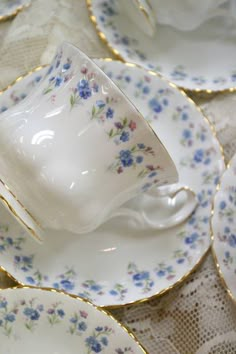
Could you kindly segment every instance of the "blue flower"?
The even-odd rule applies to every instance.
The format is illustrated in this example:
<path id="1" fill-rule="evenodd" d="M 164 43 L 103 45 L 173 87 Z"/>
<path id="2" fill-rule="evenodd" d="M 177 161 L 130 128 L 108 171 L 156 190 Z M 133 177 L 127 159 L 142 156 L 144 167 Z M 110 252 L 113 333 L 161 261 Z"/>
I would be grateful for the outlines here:
<path id="1" fill-rule="evenodd" d="M 102 100 L 98 100 L 97 99 L 96 104 L 99 108 L 102 108 L 106 105 L 104 101 Z"/>
<path id="2" fill-rule="evenodd" d="M 181 119 L 184 121 L 188 120 L 188 118 L 189 118 L 187 113 L 185 112 L 183 112 L 181 116 Z"/>
<path id="3" fill-rule="evenodd" d="M 152 172 L 147 176 L 150 178 L 151 178 L 157 175 L 157 172 L 154 171 Z"/>
<path id="4" fill-rule="evenodd" d="M 81 331 L 86 331 L 87 327 L 87 324 L 83 321 L 79 323 L 78 326 L 78 330 Z"/>
<path id="5" fill-rule="evenodd" d="M 128 150 L 121 150 L 119 154 L 120 160 L 122 164 L 124 167 L 128 167 L 132 165 L 133 163 L 133 157 L 130 151 Z"/>
<path id="6" fill-rule="evenodd" d="M 59 316 L 59 317 L 63 318 L 65 315 L 65 313 L 63 309 L 59 309 L 58 308 L 57 313 Z"/>
<path id="7" fill-rule="evenodd" d="M 60 281 L 60 283 L 64 290 L 72 290 L 74 289 L 74 285 L 70 280 L 64 279 Z"/>
<path id="8" fill-rule="evenodd" d="M 161 277 L 165 276 L 165 272 L 166 273 L 164 270 L 160 270 L 157 272 L 157 276 Z"/>
<path id="9" fill-rule="evenodd" d="M 185 261 L 185 259 L 183 258 L 179 258 L 178 260 L 177 258 L 177 263 L 180 264 L 184 263 Z"/>
<path id="10" fill-rule="evenodd" d="M 50 66 L 50 68 L 48 70 L 46 75 L 52 74 L 51 73 L 53 69 L 53 66 Z"/>
<path id="11" fill-rule="evenodd" d="M 228 251 L 225 252 L 225 257 L 228 258 L 230 257 L 230 252 Z"/>
<path id="12" fill-rule="evenodd" d="M 6 240 L 9 245 L 13 245 L 13 239 L 9 237 L 7 237 Z"/>
<path id="13" fill-rule="evenodd" d="M 184 129 L 183 133 L 182 134 L 185 139 L 187 139 L 191 138 L 192 134 L 190 130 L 188 129 Z"/>
<path id="14" fill-rule="evenodd" d="M 64 70 L 68 70 L 71 66 L 72 65 L 68 62 L 64 64 L 63 67 Z"/>
<path id="15" fill-rule="evenodd" d="M 136 163 L 141 163 L 143 160 L 143 156 L 137 156 L 136 159 Z"/>
<path id="16" fill-rule="evenodd" d="M 6 106 L 2 106 L 4 107 L 1 107 L 0 111 L 1 113 L 5 112 L 8 108 Z"/>
<path id="17" fill-rule="evenodd" d="M 162 111 L 162 107 L 158 100 L 156 98 L 152 98 L 149 102 L 149 105 L 152 110 L 156 113 L 160 113 Z"/>
<path id="18" fill-rule="evenodd" d="M 35 279 L 34 281 L 33 277 L 29 276 L 27 278 L 26 276 L 26 281 L 31 284 L 35 284 Z"/>
<path id="19" fill-rule="evenodd" d="M 169 103 L 167 99 L 165 97 L 162 101 L 162 103 L 166 106 L 168 106 L 168 102 Z"/>
<path id="20" fill-rule="evenodd" d="M 128 37 L 126 36 L 125 36 L 121 38 L 121 43 L 125 45 L 129 45 L 130 42 Z"/>
<path id="21" fill-rule="evenodd" d="M 136 281 L 144 280 L 149 279 L 149 272 L 145 271 L 142 272 L 138 273 L 137 273 L 133 275 L 133 280 Z"/>
<path id="22" fill-rule="evenodd" d="M 40 75 L 36 77 L 35 80 L 37 82 L 39 82 L 41 80 L 42 76 L 41 77 Z"/>
<path id="23" fill-rule="evenodd" d="M 103 22 L 105 21 L 105 17 L 103 16 L 99 16 L 100 21 Z"/>
<path id="24" fill-rule="evenodd" d="M 194 159 L 197 163 L 202 162 L 202 161 L 204 157 L 204 153 L 203 149 L 197 149 L 194 154 Z"/>
<path id="25" fill-rule="evenodd" d="M 113 118 L 114 112 L 114 110 L 113 109 L 109 107 L 106 113 L 106 118 Z"/>
<path id="26" fill-rule="evenodd" d="M 100 353 L 102 351 L 102 347 L 100 343 L 99 343 L 95 337 L 91 336 L 87 338 L 85 339 L 87 340 L 85 340 L 88 346 L 92 351 L 96 353 Z"/>
<path id="27" fill-rule="evenodd" d="M 6 308 L 7 306 L 7 301 L 4 301 L 0 302 L 0 308 Z"/>
<path id="28" fill-rule="evenodd" d="M 72 317 L 70 320 L 71 323 L 77 323 L 78 319 L 76 317 Z"/>
<path id="29" fill-rule="evenodd" d="M 4 318 L 4 320 L 10 322 L 14 322 L 15 320 L 15 315 L 13 314 L 7 314 Z"/>
<path id="30" fill-rule="evenodd" d="M 37 308 L 41 313 L 44 309 L 44 306 L 41 304 L 42 305 L 38 305 Z"/>
<path id="31" fill-rule="evenodd" d="M 221 201 L 219 206 L 221 210 L 224 210 L 226 206 L 226 202 L 225 201 Z"/>
<path id="32" fill-rule="evenodd" d="M 92 94 L 91 87 L 90 89 L 88 80 L 83 79 L 79 82 L 78 87 L 78 89 L 80 97 L 84 99 L 85 99 L 89 98 Z"/>
<path id="33" fill-rule="evenodd" d="M 140 143 L 138 144 L 137 145 L 139 149 L 144 149 L 145 147 L 146 146 L 142 143 Z"/>
<path id="34" fill-rule="evenodd" d="M 97 284 L 93 284 L 93 286 L 92 284 L 90 289 L 93 291 L 97 291 L 96 292 L 101 290 L 103 288 L 101 286 Z"/>
<path id="35" fill-rule="evenodd" d="M 0 252 L 3 251 L 5 251 L 5 246 L 4 245 L 0 245 Z"/>
<path id="36" fill-rule="evenodd" d="M 126 77 L 125 75 L 125 81 L 129 83 L 131 81 L 131 77 L 127 75 Z"/>
<path id="37" fill-rule="evenodd" d="M 236 235 L 232 234 L 231 234 L 228 239 L 228 242 L 231 247 L 236 248 Z"/>
<path id="38" fill-rule="evenodd" d="M 99 332 L 103 331 L 103 327 L 101 326 L 99 326 L 94 329 L 98 332 Z"/>
<path id="39" fill-rule="evenodd" d="M 61 77 L 56 77 L 55 84 L 56 87 L 59 87 L 61 85 L 62 81 L 63 81 Z"/>
<path id="40" fill-rule="evenodd" d="M 120 137 L 120 140 L 124 142 L 129 141 L 129 132 L 127 132 L 123 131 Z"/>
<path id="41" fill-rule="evenodd" d="M 101 339 L 101 343 L 105 346 L 109 345 L 108 344 L 108 341 L 107 337 L 102 337 Z"/>
<path id="42" fill-rule="evenodd" d="M 32 320 L 38 320 L 40 316 L 39 312 L 38 311 L 33 309 L 34 308 L 27 308 L 29 307 L 25 308 L 24 312 L 23 313 Z"/>
<path id="43" fill-rule="evenodd" d="M 32 263 L 32 257 L 26 256 L 24 256 L 23 255 L 22 260 L 24 263 L 30 263 L 28 264 Z"/>
<path id="44" fill-rule="evenodd" d="M 118 295 L 118 292 L 114 290 L 112 290 L 111 289 L 110 294 L 114 296 Z"/>
<path id="45" fill-rule="evenodd" d="M 148 86 L 144 86 L 142 91 L 143 91 L 144 94 L 148 94 L 150 92 L 150 88 Z"/>
<path id="46" fill-rule="evenodd" d="M 185 243 L 188 244 L 192 244 L 196 241 L 199 236 L 198 233 L 195 232 L 193 233 L 189 236 L 185 238 Z"/>
<path id="47" fill-rule="evenodd" d="M 229 233 L 230 232 L 230 228 L 226 226 L 224 229 L 225 234 L 226 233 Z"/>

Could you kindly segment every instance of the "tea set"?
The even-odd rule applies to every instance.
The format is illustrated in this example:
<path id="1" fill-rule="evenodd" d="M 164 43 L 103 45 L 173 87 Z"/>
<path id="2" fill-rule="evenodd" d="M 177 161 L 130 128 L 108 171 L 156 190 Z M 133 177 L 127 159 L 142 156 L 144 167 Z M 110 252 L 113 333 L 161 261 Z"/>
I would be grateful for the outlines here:
<path id="1" fill-rule="evenodd" d="M 76 352 L 76 345 L 82 352 L 147 353 L 133 335 L 101 308 L 108 308 L 141 302 L 163 293 L 184 280 L 201 261 L 212 243 L 215 260 L 230 295 L 236 297 L 234 282 L 236 255 L 236 229 L 234 225 L 234 214 L 236 210 L 235 185 L 236 162 L 234 157 L 226 171 L 222 150 L 211 125 L 203 113 L 185 93 L 175 85 L 194 90 L 218 91 L 233 88 L 235 66 L 233 62 L 234 38 L 228 37 L 224 49 L 228 54 L 209 68 L 204 63 L 221 50 L 228 26 L 233 30 L 234 2 L 219 0 L 198 7 L 199 14 L 191 21 L 195 6 L 186 7 L 189 22 L 182 22 L 183 11 L 166 13 L 162 1 L 133 0 L 117 2 L 113 0 L 86 0 L 98 33 L 125 62 L 111 59 L 92 59 L 72 44 L 65 42 L 59 46 L 50 65 L 36 69 L 10 86 L 0 97 L 0 201 L 5 208 L 0 208 L 0 241 L 1 269 L 19 284 L 19 288 L 5 290 L 0 293 L 0 335 L 7 350 L 30 342 L 30 350 L 36 353 L 53 349 L 61 353 L 70 347 L 70 353 Z M 50 327 L 52 338 L 45 342 L 41 340 Z M 216 34 L 215 29 L 219 21 L 225 24 Z M 182 63 L 187 44 L 192 47 Z M 197 57 L 195 50 L 201 51 L 201 57 Z M 221 39 L 215 44 L 214 35 Z M 208 41 L 213 43 L 208 51 Z M 57 349 L 53 344 L 57 338 Z M 158 74 L 163 73 L 166 79 Z"/>

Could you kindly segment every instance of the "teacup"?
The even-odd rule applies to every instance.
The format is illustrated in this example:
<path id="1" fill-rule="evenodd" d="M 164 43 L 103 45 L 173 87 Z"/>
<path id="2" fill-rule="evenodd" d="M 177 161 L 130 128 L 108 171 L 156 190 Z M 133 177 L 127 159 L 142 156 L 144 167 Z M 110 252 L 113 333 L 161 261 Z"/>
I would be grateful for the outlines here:
<path id="1" fill-rule="evenodd" d="M 68 230 L 75 233 L 88 233 L 110 218 L 119 215 L 133 217 L 149 227 L 164 228 L 172 226 L 188 217 L 195 208 L 197 203 L 194 193 L 188 189 L 183 189 L 187 195 L 187 201 L 181 209 L 165 220 L 150 221 L 147 216 L 126 208 L 122 208 L 122 204 L 143 192 L 155 193 L 155 197 L 173 196 L 184 188 L 177 184 L 178 174 L 174 163 L 163 145 L 143 117 L 119 89 L 92 60 L 71 44 L 64 43 L 59 49 L 42 82 L 32 92 L 26 99 L 0 116 L 0 188 L 1 200 L 34 237 L 41 241 L 43 237 L 43 230 L 47 228 Z M 161 187 L 152 192 L 154 186 Z"/>

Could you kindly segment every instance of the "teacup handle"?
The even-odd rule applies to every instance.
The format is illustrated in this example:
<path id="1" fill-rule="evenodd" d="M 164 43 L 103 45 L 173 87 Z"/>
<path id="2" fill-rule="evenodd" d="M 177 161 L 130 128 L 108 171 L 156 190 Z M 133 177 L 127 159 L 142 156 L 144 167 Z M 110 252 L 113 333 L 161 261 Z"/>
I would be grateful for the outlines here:
<path id="1" fill-rule="evenodd" d="M 155 221 L 150 219 L 144 212 L 141 213 L 137 211 L 127 208 L 122 207 L 114 212 L 111 217 L 115 217 L 120 216 L 130 217 L 136 219 L 139 223 L 143 221 L 143 225 L 147 226 L 150 228 L 160 230 L 169 228 L 177 225 L 181 223 L 187 219 L 193 212 L 197 206 L 198 202 L 194 191 L 187 187 L 176 184 L 176 185 L 165 186 L 150 190 L 145 194 L 158 198 L 168 197 L 172 199 L 176 197 L 180 193 L 185 193 L 187 197 L 186 201 L 182 207 L 175 213 L 169 217 L 159 220 Z"/>

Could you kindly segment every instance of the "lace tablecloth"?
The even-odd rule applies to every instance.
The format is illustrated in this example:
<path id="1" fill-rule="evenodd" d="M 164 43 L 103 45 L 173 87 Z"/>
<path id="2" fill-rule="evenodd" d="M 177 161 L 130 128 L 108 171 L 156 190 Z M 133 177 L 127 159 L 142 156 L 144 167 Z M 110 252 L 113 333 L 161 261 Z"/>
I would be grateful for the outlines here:
<path id="1" fill-rule="evenodd" d="M 113 314 L 134 332 L 150 354 L 236 354 L 236 306 L 229 297 L 222 285 L 213 262 L 211 252 L 208 253 L 201 265 L 182 285 L 159 298 L 141 304 L 114 310 Z M 5 87 L 16 78 L 38 65 L 50 62 L 57 46 L 63 40 L 67 40 L 75 44 L 92 57 L 113 57 L 105 46 L 99 39 L 89 19 L 85 0 L 32 0 L 32 6 L 20 13 L 13 21 L 0 24 L 0 89 Z M 194 100 L 204 109 L 206 114 L 215 126 L 219 140 L 224 148 L 227 163 L 236 151 L 236 92 L 227 94 L 216 94 L 206 97 L 193 96 Z M 0 287 L 4 288 L 13 284 L 4 273 L 0 273 Z"/>

